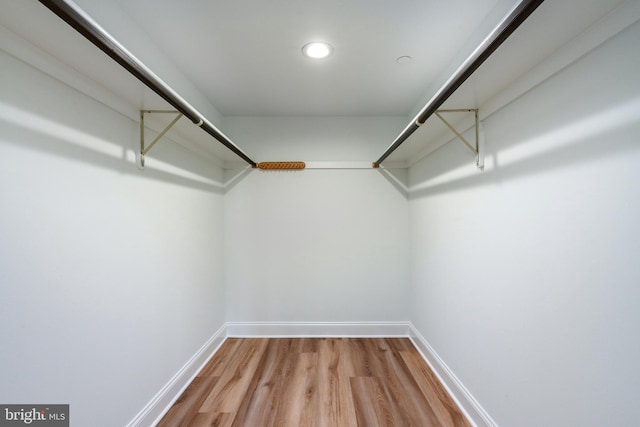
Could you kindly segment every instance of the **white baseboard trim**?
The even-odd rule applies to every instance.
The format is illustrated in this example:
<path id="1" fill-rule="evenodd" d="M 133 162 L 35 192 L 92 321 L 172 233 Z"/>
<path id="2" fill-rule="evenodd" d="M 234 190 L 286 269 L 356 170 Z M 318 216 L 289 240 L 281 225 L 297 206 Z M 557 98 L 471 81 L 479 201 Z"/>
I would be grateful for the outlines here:
<path id="1" fill-rule="evenodd" d="M 227 336 L 232 337 L 409 337 L 409 322 L 227 322 Z"/>
<path id="2" fill-rule="evenodd" d="M 476 427 L 499 427 L 496 423 L 471 394 L 453 372 L 439 356 L 426 340 L 419 332 L 411 322 L 409 326 L 410 333 L 409 337 L 422 356 L 431 368 L 461 410 L 472 423 Z"/>
<path id="3" fill-rule="evenodd" d="M 129 423 L 126 427 L 138 427 L 155 426 L 171 407 L 197 375 L 226 339 L 226 325 L 223 325 L 169 381 Z"/>

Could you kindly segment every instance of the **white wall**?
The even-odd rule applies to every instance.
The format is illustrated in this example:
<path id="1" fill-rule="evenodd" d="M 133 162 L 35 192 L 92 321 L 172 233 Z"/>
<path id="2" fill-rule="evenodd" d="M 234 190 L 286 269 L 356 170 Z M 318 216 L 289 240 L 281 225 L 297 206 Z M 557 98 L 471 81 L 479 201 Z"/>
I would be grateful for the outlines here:
<path id="1" fill-rule="evenodd" d="M 240 146 L 251 152 L 257 161 L 362 161 L 371 163 L 380 155 L 403 129 L 408 119 L 403 116 L 345 116 L 341 117 L 321 116 L 316 117 L 302 116 L 297 117 L 269 116 L 265 117 L 225 116 L 221 123 L 227 135 Z"/>
<path id="2" fill-rule="evenodd" d="M 408 320 L 408 204 L 406 198 L 389 183 L 380 172 L 373 170 L 309 170 L 297 172 L 252 172 L 225 195 L 225 246 L 227 302 L 227 320 L 239 322 L 274 321 L 302 322 L 396 321 Z"/>
<path id="3" fill-rule="evenodd" d="M 6 403 L 70 403 L 72 425 L 112 427 L 127 424 L 187 361 L 223 324 L 225 315 L 222 240 L 223 195 L 219 185 L 223 172 L 173 144 L 163 141 L 153 151 L 145 171 L 137 170 L 132 153 L 139 141 L 136 123 L 0 51 L 0 203 L 0 401 Z"/>
<path id="4" fill-rule="evenodd" d="M 225 195 L 225 244 L 227 303 L 227 320 L 237 322 L 279 321 L 300 322 L 399 321 L 408 319 L 408 202 L 404 194 L 396 188 L 383 172 L 371 169 L 356 170 L 307 170 L 295 172 L 276 172 L 254 171 L 238 180 Z M 385 147 L 395 130 L 389 124 L 401 127 L 403 118 L 299 118 L 225 118 L 223 122 L 226 133 L 261 160 L 373 160 Z"/>
<path id="5" fill-rule="evenodd" d="M 640 393 L 640 333 L 640 269 L 637 262 L 640 251 L 640 138 L 640 50 L 640 24 L 636 24 L 485 120 L 488 168 L 483 174 L 476 171 L 465 147 L 454 141 L 410 168 L 411 283 L 412 323 L 500 426 L 620 426 L 637 424 L 637 397 Z"/>

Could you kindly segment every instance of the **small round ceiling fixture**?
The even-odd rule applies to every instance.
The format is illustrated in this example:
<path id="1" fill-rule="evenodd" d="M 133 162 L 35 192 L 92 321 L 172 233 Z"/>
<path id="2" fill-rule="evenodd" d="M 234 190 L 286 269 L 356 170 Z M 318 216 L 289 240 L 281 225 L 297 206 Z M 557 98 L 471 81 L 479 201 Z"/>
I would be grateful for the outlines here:
<path id="1" fill-rule="evenodd" d="M 333 49 L 331 45 L 325 42 L 311 42 L 304 45 L 302 49 L 303 55 L 309 58 L 316 59 L 320 59 L 325 58 L 331 55 L 333 51 Z"/>

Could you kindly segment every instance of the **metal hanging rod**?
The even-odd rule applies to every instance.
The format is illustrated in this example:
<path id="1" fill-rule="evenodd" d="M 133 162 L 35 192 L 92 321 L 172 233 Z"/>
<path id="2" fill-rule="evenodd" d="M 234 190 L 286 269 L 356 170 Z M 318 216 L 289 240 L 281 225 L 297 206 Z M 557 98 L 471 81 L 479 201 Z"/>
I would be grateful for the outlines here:
<path id="1" fill-rule="evenodd" d="M 203 116 L 192 106 L 163 81 L 88 15 L 73 2 L 66 0 L 38 0 L 45 6 L 76 30 L 171 105 L 178 111 L 245 161 L 255 168 L 257 164 L 251 159 L 225 135 Z"/>
<path id="2" fill-rule="evenodd" d="M 494 29 L 481 43 L 436 93 L 394 141 L 379 159 L 372 163 L 375 169 L 412 134 L 434 114 L 438 109 L 480 66 L 535 10 L 545 0 L 522 0 Z"/>

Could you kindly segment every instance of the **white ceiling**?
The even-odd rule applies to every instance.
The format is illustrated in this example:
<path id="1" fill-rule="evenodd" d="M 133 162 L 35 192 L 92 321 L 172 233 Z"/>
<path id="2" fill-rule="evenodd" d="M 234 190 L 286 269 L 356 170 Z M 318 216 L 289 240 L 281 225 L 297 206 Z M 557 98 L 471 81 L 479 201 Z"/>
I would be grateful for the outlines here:
<path id="1" fill-rule="evenodd" d="M 519 0 L 234 0 L 75 0 L 78 4 L 155 71 L 153 64 L 172 64 L 158 73 L 205 115 L 279 117 L 370 117 L 383 116 L 406 117 L 408 122 L 455 69 Z M 538 9 L 444 106 L 450 108 L 475 108 L 483 106 L 512 83 L 619 5 L 624 0 L 547 0 Z M 163 107 L 165 103 L 36 1 L 0 0 L 0 24 L 102 86 L 135 109 Z M 429 140 L 438 139 L 444 130 L 424 125 L 389 160 L 406 161 L 420 155 Z M 197 128 L 186 123 L 178 132 L 183 132 L 193 144 L 225 160 L 238 159 Z M 301 56 L 301 46 L 317 39 L 333 44 L 334 53 L 330 58 L 314 61 Z M 408 64 L 398 64 L 395 59 L 406 54 L 414 59 Z M 176 73 L 187 77 L 192 86 L 171 77 Z M 402 129 L 390 121 L 390 135 Z M 247 141 L 233 141 L 242 148 Z"/>
<path id="2" fill-rule="evenodd" d="M 360 116 L 383 115 L 408 115 L 419 101 L 427 86 L 465 45 L 470 36 L 497 4 L 498 0 L 322 0 L 235 0 L 178 1 L 172 0 L 119 0 L 122 7 L 204 93 L 223 115 L 277 116 L 288 115 Z M 302 56 L 301 47 L 309 41 L 327 41 L 335 48 L 331 58 L 313 61 Z M 395 59 L 407 55 L 413 57 L 409 64 L 398 64 Z"/>

